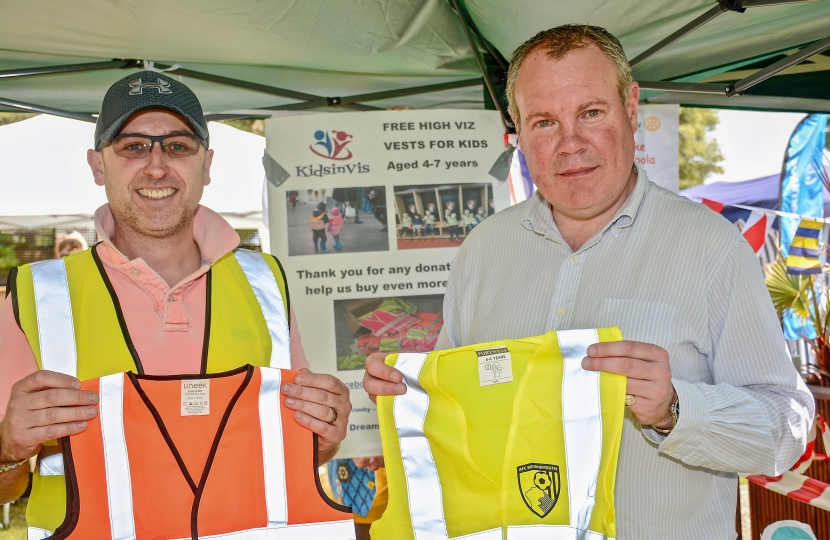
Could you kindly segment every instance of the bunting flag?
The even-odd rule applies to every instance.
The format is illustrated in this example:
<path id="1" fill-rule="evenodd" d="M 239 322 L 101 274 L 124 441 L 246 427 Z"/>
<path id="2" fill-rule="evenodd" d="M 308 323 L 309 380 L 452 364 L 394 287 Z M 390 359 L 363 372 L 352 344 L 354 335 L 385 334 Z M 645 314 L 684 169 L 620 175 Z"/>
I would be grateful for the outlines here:
<path id="1" fill-rule="evenodd" d="M 737 226 L 743 236 L 755 253 L 759 255 L 762 250 L 773 221 L 774 217 L 761 210 L 751 210 L 724 205 L 723 203 L 703 198 L 701 203 L 728 219 Z M 730 211 L 727 213 L 723 212 L 727 207 Z"/>
<path id="2" fill-rule="evenodd" d="M 820 233 L 824 222 L 802 219 L 797 228 L 791 242 L 786 261 L 788 274 L 803 275 L 821 273 L 818 250 Z"/>

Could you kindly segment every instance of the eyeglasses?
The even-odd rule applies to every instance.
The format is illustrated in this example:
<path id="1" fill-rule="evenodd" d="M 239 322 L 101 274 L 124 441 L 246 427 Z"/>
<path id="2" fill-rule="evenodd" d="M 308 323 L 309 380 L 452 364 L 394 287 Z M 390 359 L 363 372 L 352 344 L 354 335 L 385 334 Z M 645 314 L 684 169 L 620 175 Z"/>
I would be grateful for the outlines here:
<path id="1" fill-rule="evenodd" d="M 199 147 L 205 143 L 199 136 L 191 133 L 179 133 L 160 136 L 154 136 L 139 134 L 121 134 L 112 140 L 112 147 L 116 155 L 130 159 L 142 159 L 147 157 L 152 151 L 154 144 L 158 142 L 161 146 L 162 150 L 169 158 L 180 158 L 192 156 L 198 153 Z"/>

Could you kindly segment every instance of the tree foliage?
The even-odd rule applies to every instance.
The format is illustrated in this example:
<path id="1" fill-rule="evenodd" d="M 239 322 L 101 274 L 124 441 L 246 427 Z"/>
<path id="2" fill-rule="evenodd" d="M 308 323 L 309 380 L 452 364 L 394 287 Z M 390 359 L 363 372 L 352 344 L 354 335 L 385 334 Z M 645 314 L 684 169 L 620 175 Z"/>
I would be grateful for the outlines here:
<path id="1" fill-rule="evenodd" d="M 724 159 L 717 141 L 709 135 L 719 123 L 717 112 L 713 110 L 700 108 L 681 108 L 679 131 L 679 186 L 681 190 L 701 184 L 712 173 L 723 173 L 723 168 L 718 165 Z"/>
<path id="2" fill-rule="evenodd" d="M 0 273 L 4 273 L 13 267 L 17 266 L 19 263 L 15 250 L 11 245 L 9 235 L 0 232 Z"/>
<path id="3" fill-rule="evenodd" d="M 0 126 L 17 122 L 36 116 L 37 116 L 37 113 L 0 113 Z"/>
<path id="4" fill-rule="evenodd" d="M 221 122 L 225 124 L 247 132 L 262 136 L 264 136 L 264 121 L 261 119 L 238 119 L 236 120 L 225 120 Z"/>

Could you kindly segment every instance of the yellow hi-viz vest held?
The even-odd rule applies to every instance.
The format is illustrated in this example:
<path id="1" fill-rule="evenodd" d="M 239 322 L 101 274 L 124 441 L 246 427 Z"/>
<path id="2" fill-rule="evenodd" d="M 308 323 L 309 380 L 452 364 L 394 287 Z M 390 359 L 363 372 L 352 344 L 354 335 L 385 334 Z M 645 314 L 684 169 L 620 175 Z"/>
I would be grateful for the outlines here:
<path id="1" fill-rule="evenodd" d="M 584 370 L 580 365 L 589 344 L 623 339 L 617 328 L 552 332 L 536 337 L 487 343 L 425 354 L 403 353 L 387 357 L 387 363 L 402 371 L 408 392 L 399 396 L 378 397 L 380 428 L 387 473 L 389 502 L 385 513 L 371 528 L 372 539 L 446 540 L 460 537 L 481 540 L 602 540 L 615 538 L 614 486 L 623 422 L 626 379 L 621 376 Z M 485 371 L 496 369 L 501 382 L 493 383 L 492 376 Z"/>
<path id="2" fill-rule="evenodd" d="M 72 375 L 83 381 L 125 371 L 143 374 L 143 368 L 131 340 L 119 302 L 94 246 L 89 250 L 62 259 L 45 261 L 19 267 L 13 289 L 20 323 L 40 368 Z M 289 311 L 285 278 L 277 260 L 269 255 L 239 249 L 218 259 L 208 272 L 205 335 L 201 372 L 206 373 L 226 372 L 246 364 L 290 370 Z M 47 442 L 39 457 L 27 510 L 30 540 L 45 538 L 63 522 L 66 508 L 66 489 L 62 456 L 54 441 Z"/>

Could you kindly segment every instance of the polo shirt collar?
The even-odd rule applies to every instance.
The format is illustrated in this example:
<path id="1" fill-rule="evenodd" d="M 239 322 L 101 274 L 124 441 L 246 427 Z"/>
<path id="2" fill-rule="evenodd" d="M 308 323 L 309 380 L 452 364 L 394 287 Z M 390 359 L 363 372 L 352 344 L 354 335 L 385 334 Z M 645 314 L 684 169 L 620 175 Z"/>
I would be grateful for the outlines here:
<path id="1" fill-rule="evenodd" d="M 606 226 L 601 229 L 592 239 L 588 240 L 580 250 L 585 249 L 597 243 L 610 228 L 615 237 L 619 235 L 619 231 L 633 224 L 643 203 L 649 182 L 646 171 L 636 163 L 635 164 L 638 175 L 634 190 Z M 528 207 L 522 219 L 522 224 L 525 229 L 541 234 L 554 241 L 563 245 L 567 245 L 561 235 L 553 219 L 550 205 L 541 193 L 537 190 L 528 202 Z"/>
<path id="2" fill-rule="evenodd" d="M 217 213 L 199 204 L 196 211 L 193 222 L 193 237 L 201 254 L 203 266 L 210 266 L 217 260 L 229 252 L 237 248 L 240 243 L 240 237 L 229 223 Z M 116 248 L 112 241 L 115 230 L 114 220 L 109 204 L 104 204 L 94 213 L 94 224 L 98 237 L 106 248 L 109 261 L 115 264 L 129 262 L 129 259 Z"/>

